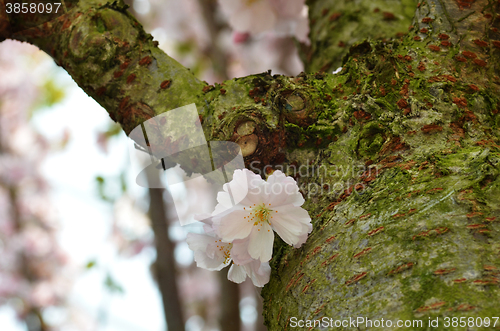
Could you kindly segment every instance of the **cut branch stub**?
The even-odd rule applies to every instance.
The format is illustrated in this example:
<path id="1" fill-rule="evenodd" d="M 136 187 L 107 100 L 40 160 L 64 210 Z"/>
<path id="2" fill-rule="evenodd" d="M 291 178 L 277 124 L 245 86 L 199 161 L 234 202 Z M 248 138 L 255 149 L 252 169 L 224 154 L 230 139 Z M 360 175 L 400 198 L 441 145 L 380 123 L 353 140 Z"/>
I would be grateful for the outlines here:
<path id="1" fill-rule="evenodd" d="M 256 123 L 253 121 L 244 121 L 236 126 L 236 136 L 237 134 L 236 143 L 240 146 L 242 153 L 243 157 L 251 155 L 256 151 L 258 144 L 258 136 L 254 132 L 256 129 Z"/>
<path id="2" fill-rule="evenodd" d="M 255 131 L 256 127 L 256 123 L 252 121 L 247 121 L 238 125 L 237 129 L 236 130 L 237 134 L 241 136 L 244 136 L 252 134 Z"/>
<path id="3" fill-rule="evenodd" d="M 240 147 L 242 152 L 243 157 L 250 155 L 251 155 L 256 151 L 258 144 L 259 140 L 257 136 L 258 135 L 252 134 L 251 135 L 243 136 L 237 139 L 236 142 Z"/>
<path id="4" fill-rule="evenodd" d="M 300 126 L 308 126 L 314 122 L 316 118 L 315 108 L 313 102 L 310 101 L 311 99 L 308 94 L 302 91 L 292 90 L 283 92 L 280 97 L 279 103 L 282 109 L 287 120 L 290 122 Z"/>
<path id="5" fill-rule="evenodd" d="M 286 102 L 285 106 L 286 110 L 291 111 L 300 111 L 304 109 L 305 105 L 305 103 L 301 96 L 296 94 L 292 94 L 286 98 Z"/>

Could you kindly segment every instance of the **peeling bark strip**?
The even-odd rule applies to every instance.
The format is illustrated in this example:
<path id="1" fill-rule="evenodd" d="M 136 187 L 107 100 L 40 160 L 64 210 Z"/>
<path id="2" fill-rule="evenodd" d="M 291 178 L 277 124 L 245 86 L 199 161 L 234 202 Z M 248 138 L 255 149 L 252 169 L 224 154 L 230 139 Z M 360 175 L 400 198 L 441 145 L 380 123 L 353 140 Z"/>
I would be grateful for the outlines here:
<path id="1" fill-rule="evenodd" d="M 300 54 L 306 62 L 306 72 L 293 78 L 265 73 L 231 80 L 212 86 L 198 80 L 186 69 L 160 51 L 120 1 L 82 1 L 57 20 L 8 36 L 35 44 L 52 56 L 88 94 L 95 98 L 127 132 L 148 119 L 169 110 L 192 103 L 197 105 L 207 139 L 235 141 L 251 147 L 245 158 L 246 166 L 257 172 L 288 168 L 303 189 L 306 208 L 312 217 L 314 229 L 306 243 L 299 249 L 291 248 L 280 240 L 275 240 L 271 280 L 261 292 L 266 301 L 265 318 L 269 330 L 287 329 L 290 316 L 313 316 L 321 306 L 321 313 L 334 319 L 353 311 L 359 316 L 397 320 L 404 316 L 411 318 L 431 313 L 442 319 L 447 311 L 460 312 L 472 310 L 477 317 L 498 316 L 500 291 L 495 267 L 500 256 L 498 221 L 500 214 L 500 103 L 499 2 L 486 0 L 468 1 L 440 0 L 387 2 L 380 0 L 340 1 L 308 0 L 311 23 L 311 46 L 301 45 Z M 163 138 L 161 122 L 150 138 L 151 145 L 170 144 Z M 243 135 L 239 125 L 249 122 L 255 123 L 251 133 Z M 377 293 L 377 308 L 363 294 Z M 340 66 L 344 69 L 334 75 L 330 73 Z M 365 246 L 378 247 L 369 251 L 362 250 Z"/>
<path id="2" fill-rule="evenodd" d="M 439 269 L 435 271 L 434 270 L 434 275 L 443 275 L 451 273 L 455 271 L 457 269 L 455 268 L 446 268 L 442 269 Z"/>
<path id="3" fill-rule="evenodd" d="M 367 272 L 363 272 L 361 273 L 356 275 L 351 278 L 347 281 L 346 280 L 345 285 L 349 285 L 353 284 L 357 282 L 363 278 L 368 274 Z"/>
<path id="4" fill-rule="evenodd" d="M 395 269 L 391 270 L 388 274 L 388 275 L 392 275 L 395 274 L 400 273 L 413 267 L 414 265 L 413 261 L 408 263 L 404 264 Z"/>
<path id="5" fill-rule="evenodd" d="M 366 248 L 360 252 L 354 255 L 353 258 L 358 258 L 365 255 L 371 251 L 372 249 L 372 247 L 367 247 L 369 248 Z"/>
<path id="6" fill-rule="evenodd" d="M 384 226 L 382 226 L 380 227 L 375 229 L 368 232 L 367 235 L 369 236 L 373 236 L 385 230 Z"/>

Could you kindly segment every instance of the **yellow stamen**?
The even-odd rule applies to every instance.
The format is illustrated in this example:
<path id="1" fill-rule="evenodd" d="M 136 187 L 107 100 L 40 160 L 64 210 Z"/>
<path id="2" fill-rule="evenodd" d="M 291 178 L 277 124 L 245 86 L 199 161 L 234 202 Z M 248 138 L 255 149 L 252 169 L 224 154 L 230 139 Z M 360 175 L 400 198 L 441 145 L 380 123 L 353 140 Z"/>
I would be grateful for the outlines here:
<path id="1" fill-rule="evenodd" d="M 266 206 L 267 205 L 263 203 L 259 205 L 254 204 L 253 206 L 254 206 L 251 210 L 248 217 L 248 220 L 252 220 L 254 226 L 259 225 L 262 227 L 263 223 L 266 222 L 271 225 L 271 223 L 270 219 L 274 217 L 270 215 L 272 211 L 271 207 L 271 203 Z M 243 219 L 247 219 L 246 215 Z"/>

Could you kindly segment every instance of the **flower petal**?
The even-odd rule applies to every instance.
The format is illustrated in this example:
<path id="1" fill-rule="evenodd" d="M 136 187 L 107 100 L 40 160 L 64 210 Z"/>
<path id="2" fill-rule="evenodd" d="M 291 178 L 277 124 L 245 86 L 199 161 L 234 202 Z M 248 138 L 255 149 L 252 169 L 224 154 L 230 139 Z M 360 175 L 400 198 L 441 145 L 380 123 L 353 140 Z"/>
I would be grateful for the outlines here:
<path id="1" fill-rule="evenodd" d="M 233 242 L 233 246 L 231 250 L 231 256 L 233 260 L 234 263 L 240 265 L 246 264 L 252 261 L 254 261 L 253 260 L 248 251 L 249 239 L 250 238 L 245 238 L 247 239 L 240 239 L 236 240 Z"/>
<path id="2" fill-rule="evenodd" d="M 299 188 L 296 182 L 292 177 L 286 176 L 281 171 L 277 170 L 268 178 L 267 183 L 265 190 L 269 197 L 265 202 L 271 204 L 272 208 L 285 205 L 301 206 L 305 201 L 299 191 Z"/>
<path id="3" fill-rule="evenodd" d="M 186 239 L 186 241 L 190 249 L 194 251 L 201 250 L 206 251 L 207 246 L 212 243 L 216 241 L 215 237 L 208 236 L 203 234 L 192 233 L 188 233 Z"/>
<path id="4" fill-rule="evenodd" d="M 233 207 L 233 203 L 232 203 L 230 194 L 225 190 L 223 191 L 218 192 L 217 197 L 218 205 L 216 206 L 216 210 L 220 208 L 219 212 L 220 212 L 224 211 Z"/>
<path id="5" fill-rule="evenodd" d="M 218 271 L 222 269 L 228 265 L 231 261 L 230 259 L 227 260 L 222 257 L 218 257 L 216 256 L 212 259 L 206 254 L 202 251 L 195 251 L 194 254 L 194 258 L 198 267 L 208 270 L 213 271 Z"/>
<path id="6" fill-rule="evenodd" d="M 262 262 L 268 262 L 272 257 L 273 246 L 274 238 L 274 233 L 271 227 L 267 222 L 263 222 L 261 227 L 261 225 L 254 226 L 251 232 L 249 240 L 248 251 L 251 257 Z"/>
<path id="7" fill-rule="evenodd" d="M 215 216 L 220 216 L 222 213 L 231 211 L 233 208 L 238 209 L 262 203 L 264 198 L 262 197 L 263 187 L 266 183 L 262 178 L 251 171 L 247 169 L 238 169 L 234 171 L 233 178 L 229 183 L 224 184 L 223 189 L 224 191 L 219 192 L 217 198 L 218 203 L 212 215 Z"/>
<path id="8" fill-rule="evenodd" d="M 263 202 L 262 191 L 263 193 L 263 187 L 266 183 L 260 176 L 247 169 L 243 169 L 241 170 L 235 170 L 233 177 L 233 179 L 229 184 L 231 191 L 238 200 L 238 204 L 244 206 L 250 206 L 254 204 L 259 204 Z"/>
<path id="9" fill-rule="evenodd" d="M 280 17 L 295 18 L 300 15 L 305 5 L 305 0 L 268 0 L 271 5 Z"/>
<path id="10" fill-rule="evenodd" d="M 230 259 L 227 259 L 216 246 L 217 244 L 226 248 L 221 251 L 229 250 L 229 244 L 218 242 L 218 238 L 202 234 L 192 233 L 188 233 L 187 236 L 186 241 L 190 249 L 194 251 L 194 258 L 197 264 L 197 266 L 208 270 L 220 270 L 230 263 Z"/>
<path id="11" fill-rule="evenodd" d="M 229 270 L 228 275 L 228 279 L 233 282 L 237 283 L 241 283 L 246 279 L 247 275 L 245 269 L 241 266 L 233 264 L 232 264 Z"/>
<path id="12" fill-rule="evenodd" d="M 295 245 L 302 244 L 305 235 L 307 240 L 307 235 L 312 229 L 311 220 L 307 211 L 300 207 L 287 207 L 283 206 L 274 209 L 278 212 L 273 214 L 273 218 L 271 223 L 272 227 L 284 241 L 290 245 Z"/>
<path id="13" fill-rule="evenodd" d="M 293 244 L 294 249 L 295 248 L 299 248 L 306 242 L 308 237 L 308 233 L 304 233 L 300 235 L 299 235 L 297 239 L 295 244 Z"/>
<path id="14" fill-rule="evenodd" d="M 215 235 L 215 230 L 213 227 L 213 218 L 211 215 L 207 214 L 196 214 L 195 216 L 194 214 L 194 219 L 203 223 L 203 228 L 206 234 L 211 235 Z"/>
<path id="15" fill-rule="evenodd" d="M 247 275 L 250 277 L 254 285 L 258 287 L 262 287 L 269 282 L 271 271 L 271 269 L 268 262 L 262 263 L 259 261 L 253 261 L 253 262 L 246 264 L 243 266 Z"/>
<path id="16" fill-rule="evenodd" d="M 214 220 L 218 234 L 224 242 L 231 242 L 237 239 L 243 239 L 249 236 L 253 227 L 253 223 L 249 219 L 249 212 L 244 210 L 234 210 L 226 215 Z"/>

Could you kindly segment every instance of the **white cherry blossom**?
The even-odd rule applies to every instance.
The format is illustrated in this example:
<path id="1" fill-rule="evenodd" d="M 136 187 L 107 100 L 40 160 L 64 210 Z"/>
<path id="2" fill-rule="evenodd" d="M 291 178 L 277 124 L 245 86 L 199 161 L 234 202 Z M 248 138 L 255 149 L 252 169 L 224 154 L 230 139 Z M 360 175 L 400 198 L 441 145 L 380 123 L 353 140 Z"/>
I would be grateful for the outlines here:
<path id="1" fill-rule="evenodd" d="M 308 235 L 312 230 L 311 219 L 307 211 L 300 207 L 305 202 L 294 179 L 286 176 L 280 171 L 276 171 L 265 181 L 248 169 L 234 171 L 233 180 L 223 186 L 223 191 L 217 195 L 218 204 L 212 214 L 214 230 L 223 242 L 229 243 L 242 240 L 237 250 L 237 256 L 243 256 L 248 252 L 249 257 L 264 262 L 268 262 L 272 256 L 274 237 L 274 231 L 287 243 L 297 248 L 301 246 L 306 240 Z M 248 187 L 248 192 L 244 199 L 233 207 L 230 192 L 235 195 L 241 187 Z"/>
<path id="2" fill-rule="evenodd" d="M 218 271 L 232 263 L 228 275 L 228 279 L 236 283 L 241 283 L 249 276 L 255 286 L 262 287 L 269 281 L 271 269 L 268 262 L 263 263 L 250 257 L 247 250 L 248 244 L 248 240 L 236 240 L 232 243 L 225 243 L 214 233 L 212 218 L 210 215 L 197 215 L 196 219 L 204 223 L 204 230 L 206 234 L 188 233 L 186 241 L 190 249 L 194 251 L 194 258 L 198 267 L 213 271 Z"/>

